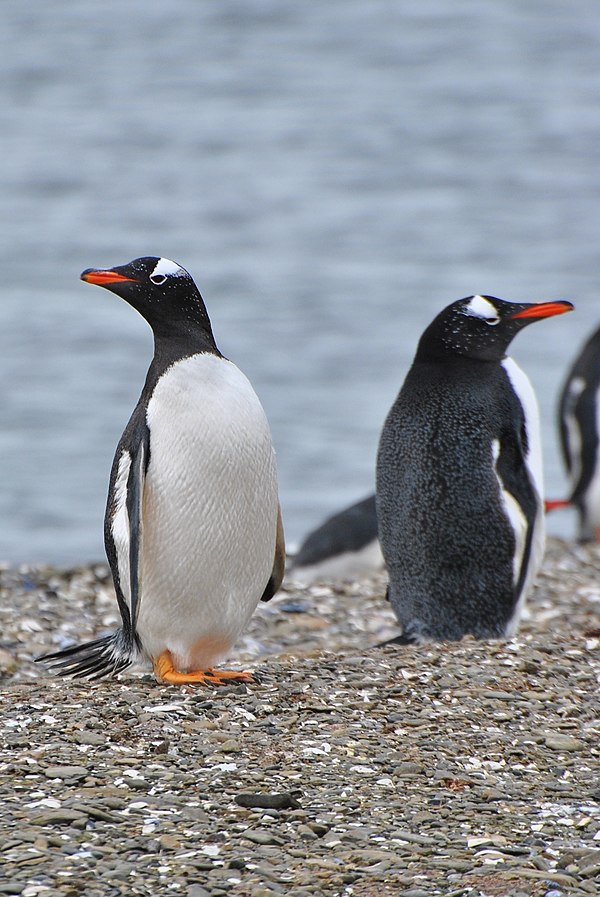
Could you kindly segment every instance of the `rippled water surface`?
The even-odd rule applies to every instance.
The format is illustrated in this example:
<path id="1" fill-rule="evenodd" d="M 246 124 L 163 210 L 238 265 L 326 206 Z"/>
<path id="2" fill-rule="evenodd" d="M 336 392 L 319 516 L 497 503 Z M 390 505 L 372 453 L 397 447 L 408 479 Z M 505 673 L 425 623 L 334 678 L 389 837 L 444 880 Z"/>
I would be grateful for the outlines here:
<path id="1" fill-rule="evenodd" d="M 338 0 L 317 4 L 272 0 L 137 2 L 5 0 L 0 45 L 2 164 L 0 168 L 2 282 L 1 317 L 2 469 L 0 559 L 73 563 L 102 557 L 102 518 L 108 472 L 116 442 L 139 393 L 152 350 L 147 325 L 117 297 L 79 282 L 84 267 L 119 264 L 148 253 L 174 258 L 190 270 L 204 295 L 220 348 L 247 373 L 263 400 L 275 434 L 287 535 L 294 542 L 325 515 L 371 491 L 378 433 L 426 324 L 446 303 L 477 291 L 525 301 L 570 297 L 577 313 L 535 325 L 516 339 L 513 353 L 534 381 L 542 408 L 548 493 L 556 497 L 565 491 L 553 420 L 557 389 L 578 346 L 600 319 L 597 282 L 600 239 L 600 8 L 594 2 L 427 0 L 418 4 Z M 550 521 L 552 530 L 571 534 L 574 520 L 563 512 Z"/>

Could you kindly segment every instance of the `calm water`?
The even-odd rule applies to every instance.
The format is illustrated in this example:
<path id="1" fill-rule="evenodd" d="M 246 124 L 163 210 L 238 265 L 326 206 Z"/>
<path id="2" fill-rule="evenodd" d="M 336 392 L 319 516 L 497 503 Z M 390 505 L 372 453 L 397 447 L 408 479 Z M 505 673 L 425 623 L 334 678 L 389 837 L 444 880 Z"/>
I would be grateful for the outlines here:
<path id="1" fill-rule="evenodd" d="M 102 557 L 102 508 L 113 449 L 141 388 L 152 347 L 147 325 L 113 295 L 78 282 L 83 267 L 119 264 L 148 253 L 174 258 L 193 273 L 205 297 L 219 345 L 251 378 L 269 414 L 278 451 L 283 506 L 289 539 L 295 541 L 324 516 L 371 491 L 378 432 L 426 324 L 447 302 L 479 291 L 518 300 L 571 298 L 578 312 L 533 326 L 516 340 L 513 353 L 534 380 L 543 413 L 547 490 L 555 498 L 566 491 L 553 423 L 557 389 L 576 348 L 600 319 L 598 288 L 600 244 L 600 9 L 594 0 L 510 0 L 407 3 L 345 0 L 316 4 L 270 0 L 140 2 L 77 0 L 3 0 L 0 38 L 2 259 L 0 386 L 2 391 L 0 559 L 71 563 Z M 573 533 L 573 519 L 564 513 L 550 522 L 553 532 Z"/>

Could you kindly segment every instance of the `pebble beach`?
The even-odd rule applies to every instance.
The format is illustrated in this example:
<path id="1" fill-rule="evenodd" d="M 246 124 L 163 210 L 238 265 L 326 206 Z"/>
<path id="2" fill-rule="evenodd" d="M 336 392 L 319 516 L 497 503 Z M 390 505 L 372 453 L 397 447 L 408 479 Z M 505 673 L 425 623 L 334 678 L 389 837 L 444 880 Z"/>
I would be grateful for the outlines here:
<path id="1" fill-rule="evenodd" d="M 600 892 L 600 549 L 552 540 L 518 635 L 510 641 L 376 647 L 397 633 L 395 618 L 384 598 L 385 576 L 299 588 L 289 583 L 270 603 L 260 606 L 228 666 L 253 670 L 256 682 L 218 688 L 159 686 L 147 672 L 131 670 L 114 680 L 91 682 L 55 678 L 32 660 L 39 654 L 105 633 L 117 626 L 118 614 L 107 567 L 100 564 L 66 570 L 31 566 L 1 569 L 1 708 L 3 733 L 0 773 L 0 893 L 37 897 L 171 894 L 186 897 L 389 897 L 459 897 L 559 897 Z"/>

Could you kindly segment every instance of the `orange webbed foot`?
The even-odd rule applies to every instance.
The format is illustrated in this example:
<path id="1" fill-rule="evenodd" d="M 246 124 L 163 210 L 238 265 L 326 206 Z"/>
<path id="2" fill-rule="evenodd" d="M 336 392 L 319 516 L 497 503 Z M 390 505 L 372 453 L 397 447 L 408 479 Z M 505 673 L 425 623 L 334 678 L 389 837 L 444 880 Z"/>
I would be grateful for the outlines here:
<path id="1" fill-rule="evenodd" d="M 183 672 L 175 670 L 170 652 L 166 649 L 154 662 L 154 672 L 158 681 L 170 684 L 196 684 L 217 686 L 237 682 L 253 682 L 253 677 L 250 672 L 242 671 L 219 670 L 211 669 Z"/>

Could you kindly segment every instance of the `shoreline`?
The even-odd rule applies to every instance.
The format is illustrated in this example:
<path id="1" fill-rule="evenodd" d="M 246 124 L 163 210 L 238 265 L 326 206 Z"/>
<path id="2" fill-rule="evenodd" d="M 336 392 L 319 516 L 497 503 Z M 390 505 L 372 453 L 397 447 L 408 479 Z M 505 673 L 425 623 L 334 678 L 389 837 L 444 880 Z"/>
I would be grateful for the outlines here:
<path id="1" fill-rule="evenodd" d="M 384 576 L 284 591 L 257 612 L 233 660 L 255 671 L 257 683 L 220 688 L 160 686 L 148 675 L 136 673 L 94 683 L 51 677 L 30 658 L 56 646 L 51 638 L 89 638 L 115 625 L 118 614 L 104 564 L 65 570 L 30 567 L 2 571 L 1 714 L 7 736 L 0 757 L 0 845 L 11 893 L 28 897 L 76 894 L 76 882 L 84 882 L 86 895 L 172 893 L 195 897 L 372 897 L 448 895 L 499 897 L 596 894 L 600 868 L 600 548 L 577 546 L 552 539 L 520 632 L 509 641 L 373 648 L 374 644 L 396 634 L 395 617 L 383 599 Z"/>

